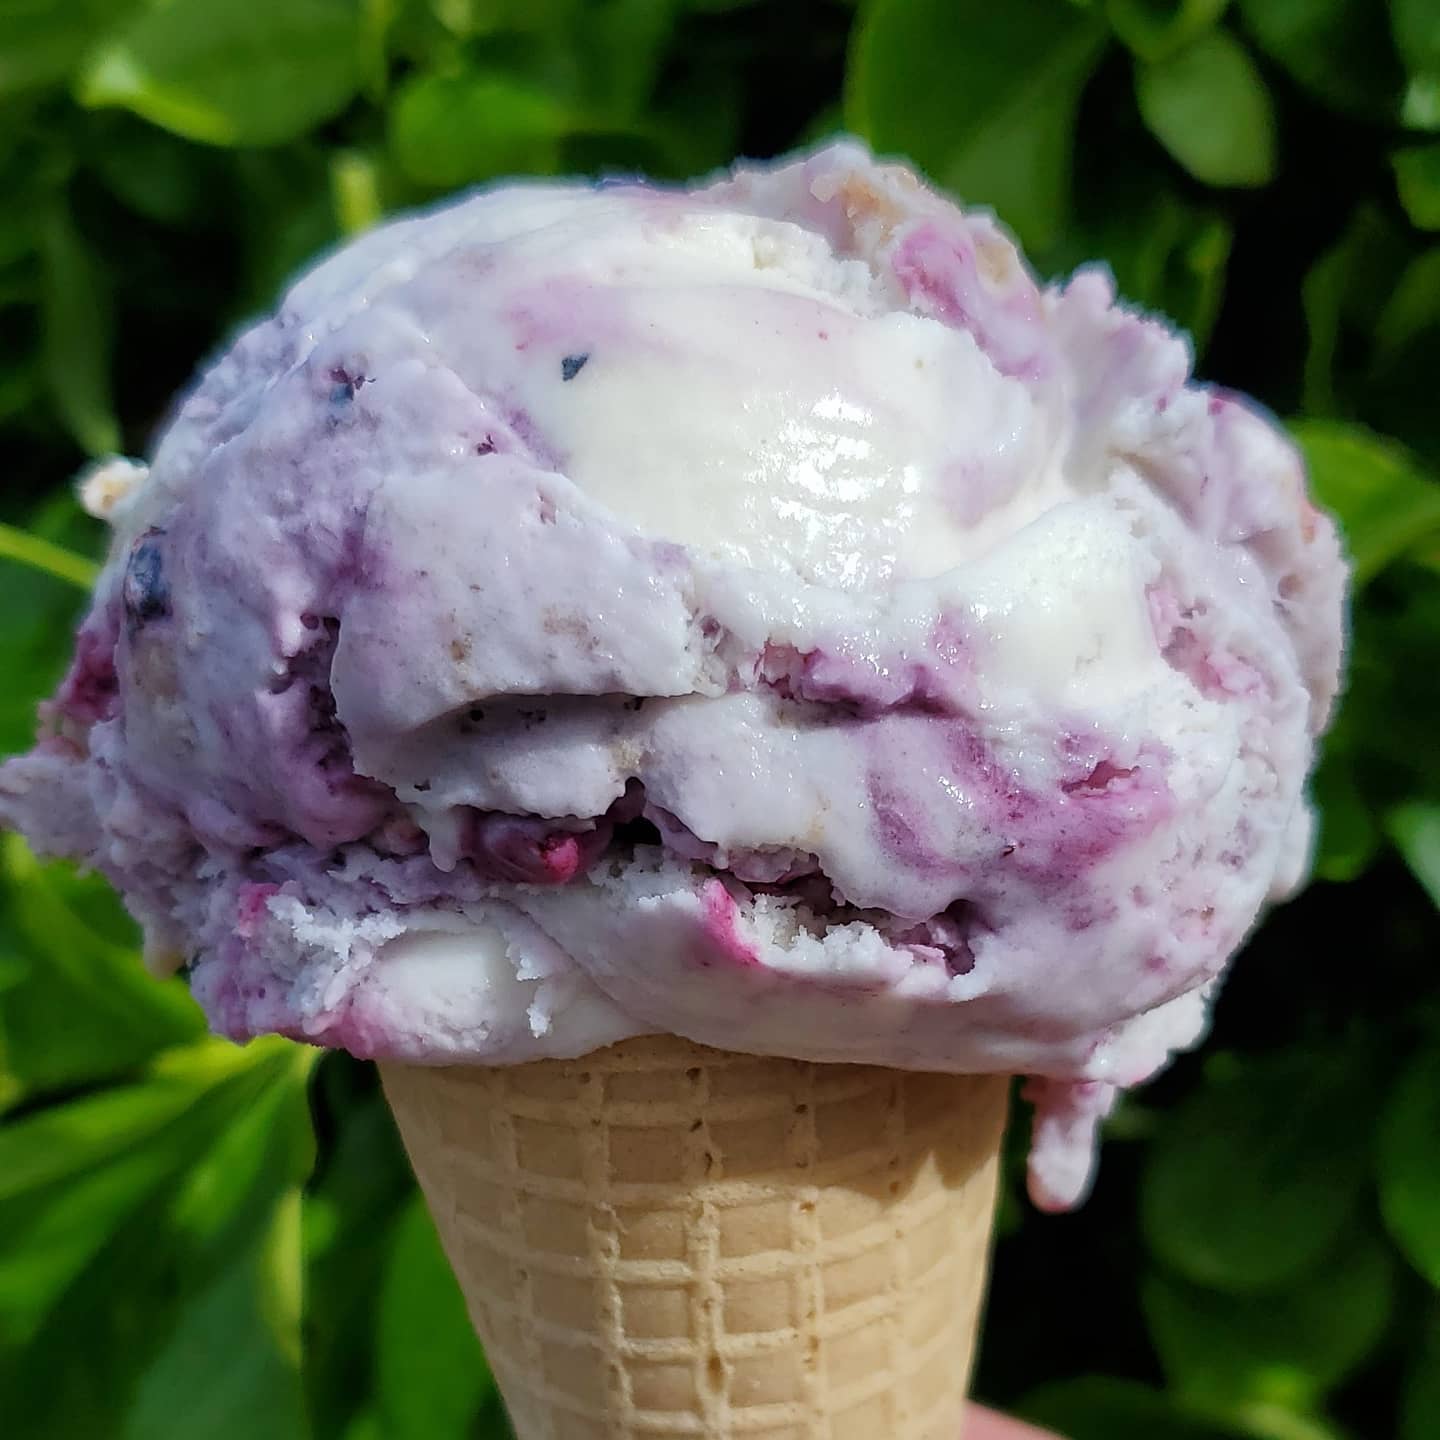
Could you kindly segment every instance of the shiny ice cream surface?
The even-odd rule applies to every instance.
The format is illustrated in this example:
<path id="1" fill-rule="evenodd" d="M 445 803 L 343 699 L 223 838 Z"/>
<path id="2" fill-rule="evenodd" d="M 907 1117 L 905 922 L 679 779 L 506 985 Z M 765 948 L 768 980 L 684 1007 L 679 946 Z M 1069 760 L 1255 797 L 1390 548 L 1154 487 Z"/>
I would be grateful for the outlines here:
<path id="1" fill-rule="evenodd" d="M 504 185 L 372 232 L 320 263 L 212 366 L 180 405 L 147 465 L 109 466 L 87 485 L 115 543 L 36 750 L 0 769 L 0 814 L 45 851 L 75 856 L 110 876 L 143 924 L 155 963 L 183 963 L 215 1029 L 240 1039 L 267 1031 L 407 1062 L 490 1064 L 583 1053 L 626 1036 L 667 1030 L 722 1048 L 903 1067 L 1024 1073 L 1037 1108 L 1030 1188 L 1044 1206 L 1072 1204 L 1088 1183 L 1096 1125 L 1114 1099 L 1201 1035 L 1212 988 L 1264 904 L 1298 882 L 1308 853 L 1305 781 L 1338 679 L 1344 573 L 1332 524 L 1308 503 L 1298 456 L 1275 425 L 1238 397 L 1191 382 L 1189 348 L 1164 323 L 1120 306 L 1101 270 L 1042 288 L 997 224 L 847 144 L 684 191 L 621 183 Z"/>

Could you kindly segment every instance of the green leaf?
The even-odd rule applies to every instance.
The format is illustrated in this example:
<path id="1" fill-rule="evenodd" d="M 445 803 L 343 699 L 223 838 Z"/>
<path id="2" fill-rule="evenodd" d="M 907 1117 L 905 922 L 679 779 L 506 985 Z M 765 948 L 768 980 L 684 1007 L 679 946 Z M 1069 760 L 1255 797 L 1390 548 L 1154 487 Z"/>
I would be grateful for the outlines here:
<path id="1" fill-rule="evenodd" d="M 1440 908 L 1440 803 L 1415 801 L 1397 806 L 1386 816 L 1385 829 L 1414 874 L 1436 905 Z"/>
<path id="2" fill-rule="evenodd" d="M 1412 79 L 1432 84 L 1440 82 L 1440 8 L 1431 0 L 1390 0 L 1388 5 L 1396 46 Z"/>
<path id="3" fill-rule="evenodd" d="M 1440 246 L 1436 246 L 1417 257 L 1405 268 L 1374 325 L 1375 347 L 1382 360 L 1396 357 L 1425 330 L 1440 329 Z"/>
<path id="4" fill-rule="evenodd" d="M 192 1262 L 222 1258 L 256 1242 L 280 1195 L 289 1193 L 311 1177 L 316 1149 L 306 1084 L 320 1052 L 298 1043 L 279 1050 L 268 1086 L 247 1112 L 237 1117 L 182 1179 L 166 1209 L 176 1245 Z"/>
<path id="5" fill-rule="evenodd" d="M 384 1433 L 391 1440 L 468 1440 L 480 1402 L 495 1387 L 466 1312 L 464 1301 L 427 1209 L 417 1195 L 398 1219 L 379 1301 L 377 1346 L 379 1411 Z"/>
<path id="6" fill-rule="evenodd" d="M 37 155 L 32 146 L 18 147 L 19 154 L 0 165 L 0 186 L 5 191 L 6 203 L 0 213 L 0 271 L 19 266 L 35 254 L 42 222 L 55 204 L 57 187 L 63 184 L 65 175 L 41 154 Z M 0 297 L 0 305 L 16 303 L 13 299 Z M 0 141 L 0 155 L 4 154 L 4 144 Z M 3 134 L 3 119 L 0 119 L 0 134 Z"/>
<path id="7" fill-rule="evenodd" d="M 1106 0 L 1106 15 L 1116 34 L 1138 58 L 1149 61 L 1159 60 L 1179 50 L 1214 26 L 1230 4 L 1230 0 Z"/>
<path id="8" fill-rule="evenodd" d="M 254 1440 L 309 1440 L 297 1363 L 298 1322 L 278 1334 L 266 1296 L 276 1250 L 290 1255 L 289 1263 L 298 1271 L 298 1261 L 286 1231 L 298 1227 L 300 1193 L 294 1189 L 272 1208 L 268 1237 L 239 1251 L 212 1284 L 185 1307 L 174 1335 L 139 1380 L 136 1396 L 127 1416 L 121 1440 Z"/>
<path id="9" fill-rule="evenodd" d="M 93 561 L 74 554 L 40 537 L 0 522 L 0 559 L 17 563 L 53 576 L 88 592 L 98 575 L 100 567 Z"/>
<path id="10" fill-rule="evenodd" d="M 1186 1413 L 1175 1399 L 1140 1382 L 1103 1376 L 1086 1376 L 1042 1386 L 1027 1396 L 1019 1408 L 1024 1418 L 1073 1440 L 1213 1440 L 1235 1440 L 1236 1430 Z"/>
<path id="11" fill-rule="evenodd" d="M 77 443 L 91 455 L 102 456 L 119 449 L 120 437 L 111 390 L 112 317 L 109 290 L 102 260 L 86 244 L 68 211 L 58 204 L 46 219 L 40 235 L 43 281 L 42 304 L 43 325 L 42 358 L 44 376 L 53 405 Z"/>
<path id="12" fill-rule="evenodd" d="M 1267 86 L 1244 47 L 1222 30 L 1205 33 L 1182 51 L 1160 61 L 1136 66 L 1137 103 L 1146 125 L 1180 164 L 1201 181 L 1218 186 L 1259 186 L 1271 180 L 1276 166 L 1275 118 Z"/>
<path id="13" fill-rule="evenodd" d="M 605 0 L 582 7 L 577 22 L 565 32 L 578 51 L 583 99 L 610 125 L 627 126 L 643 113 L 653 93 L 661 61 L 674 26 L 680 0 Z"/>
<path id="14" fill-rule="evenodd" d="M 158 981 L 144 970 L 135 941 L 134 925 L 120 912 L 111 889 L 96 877 L 79 878 L 66 864 L 41 865 L 17 835 L 0 838 L 0 896 L 6 903 L 4 921 L 13 930 L 12 943 L 30 962 L 24 981 L 0 997 L 0 1035 L 4 1035 L 11 1071 L 31 1089 L 41 1090 L 125 1073 L 168 1046 L 193 1040 L 205 1031 L 203 1016 L 179 981 Z M 66 1015 L 64 1027 L 56 1027 L 55 1015 Z M 112 937 L 117 930 L 127 935 L 123 942 Z"/>
<path id="15" fill-rule="evenodd" d="M 1330 420 L 1298 421 L 1290 427 L 1304 454 L 1316 498 L 1341 520 L 1354 571 L 1354 583 L 1361 587 L 1387 566 L 1440 529 L 1440 485 L 1425 474 L 1403 448 L 1361 427 Z"/>
<path id="16" fill-rule="evenodd" d="M 1341 1431 L 1326 1419 L 1311 1413 L 1302 1413 L 1288 1407 L 1274 1404 L 1252 1404 L 1238 1409 L 1233 1413 L 1215 1417 L 1233 1424 L 1235 1434 L 1249 1440 L 1346 1440 Z"/>
<path id="17" fill-rule="evenodd" d="M 1433 1440 L 1440 1432 L 1440 1303 L 1433 1308 L 1423 1343 L 1415 1357 L 1404 1388 L 1398 1440 Z"/>
<path id="18" fill-rule="evenodd" d="M 1435 637 L 1440 631 L 1440 573 L 1409 564 L 1397 566 L 1378 583 L 1374 600 L 1365 592 L 1353 610 L 1349 688 L 1337 730 L 1368 802 L 1379 814 L 1422 797 L 1440 798 L 1440 753 L 1434 743 L 1434 716 L 1440 712 L 1440 668 L 1434 664 Z M 1415 936 L 1422 945 L 1429 937 Z"/>
<path id="19" fill-rule="evenodd" d="M 1362 115 L 1383 116 L 1395 113 L 1404 78 L 1389 36 L 1384 7 L 1375 0 L 1236 0 L 1245 28 L 1262 51 L 1317 97 L 1337 109 Z"/>
<path id="20" fill-rule="evenodd" d="M 1440 76 L 1418 76 L 1411 78 L 1406 87 L 1401 104 L 1401 115 L 1403 123 L 1411 129 L 1432 131 L 1440 130 Z"/>
<path id="21" fill-rule="evenodd" d="M 503 73 L 471 72 L 453 75 L 417 75 L 399 89 L 390 117 L 390 144 L 401 170 L 418 183 L 437 188 L 450 188 L 507 173 L 554 171 L 560 141 L 572 124 L 568 107 L 551 93 Z"/>
<path id="22" fill-rule="evenodd" d="M 1381 1212 L 1394 1239 L 1411 1264 L 1435 1286 L 1440 1289 L 1440 1148 L 1435 1141 L 1440 1132 L 1440 1049 L 1433 1049 L 1416 1057 L 1394 1088 L 1381 1114 L 1378 1153 L 1378 1172 Z"/>
<path id="23" fill-rule="evenodd" d="M 366 89 L 370 97 L 377 101 L 383 101 L 389 82 L 389 50 L 391 31 L 403 0 L 361 0 L 362 13 L 360 47 Z"/>
<path id="24" fill-rule="evenodd" d="M 93 1112 L 83 1135 L 68 1125 L 48 1140 L 49 1177 L 31 1171 L 25 1178 L 39 1183 L 16 1201 L 0 1203 L 4 1221 L 29 1208 L 70 1207 L 76 1189 L 96 1191 L 96 1205 L 79 1237 L 94 1252 L 56 1295 L 27 1345 L 0 1349 L 0 1413 L 6 1414 L 6 1440 L 49 1440 L 58 1435 L 148 1435 L 205 1416 L 198 1433 L 219 1433 L 217 1403 L 242 1387 L 230 1374 L 243 1370 L 254 1410 L 271 1416 L 273 1389 L 254 1368 L 254 1356 L 279 1352 L 289 1370 L 292 1395 L 298 1363 L 300 1183 L 310 1168 L 304 1082 L 314 1051 L 271 1040 L 244 1051 L 215 1040 L 168 1055 L 142 1085 L 108 1093 L 132 1098 L 141 1087 L 170 1087 L 183 1107 L 168 1120 L 150 1114 L 144 1134 L 125 1122 L 128 1105 Z M 230 1323 L 214 1300 L 242 1262 L 249 1275 L 246 1324 Z M 115 1182 L 141 1161 L 162 1177 L 138 1204 Z M 0 1265 L 10 1264 L 6 1246 L 26 1248 L 27 1236 L 6 1231 L 0 1237 Z M 215 1347 L 209 1364 L 186 1367 L 198 1344 Z M 87 1101 L 42 1113 L 60 1117 Z M 294 1143 L 297 1124 L 307 1132 L 305 1145 Z M 116 1142 L 110 1158 L 98 1147 Z M 58 1144 L 67 1166 L 53 1159 Z"/>
<path id="25" fill-rule="evenodd" d="M 275 150 L 241 152 L 234 157 L 238 191 L 245 196 L 246 210 L 241 219 L 247 274 L 234 303 L 233 324 L 247 321 L 254 310 L 269 311 L 281 289 L 321 251 L 333 244 L 339 236 L 328 155 L 317 145 L 305 144 Z"/>
<path id="26" fill-rule="evenodd" d="M 121 1226 L 174 1175 L 186 1168 L 215 1135 L 263 1094 L 274 1073 L 277 1053 L 283 1066 L 289 1056 L 273 1044 L 260 1044 L 243 1053 L 221 1042 L 206 1042 L 169 1053 L 146 1081 L 40 1112 L 0 1129 L 0 1341 L 24 1342 Z"/>
<path id="27" fill-rule="evenodd" d="M 1389 1323 L 1395 1271 L 1389 1251 L 1370 1235 L 1351 1239 L 1315 1273 L 1273 1296 L 1231 1297 L 1154 1273 L 1143 1282 L 1142 1298 L 1150 1334 L 1173 1391 L 1202 1409 L 1233 1412 L 1254 1405 L 1273 1405 L 1293 1410 L 1312 1406 L 1349 1375 L 1374 1351 Z"/>
<path id="28" fill-rule="evenodd" d="M 226 175 L 218 157 L 212 151 L 195 146 L 122 112 L 93 117 L 96 133 L 84 146 L 83 159 L 113 195 L 137 214 L 164 226 L 197 226 L 210 218 L 224 190 Z"/>
<path id="29" fill-rule="evenodd" d="M 143 1205 L 121 1224 L 84 1268 L 82 1281 L 68 1289 L 25 1346 L 0 1347 L 0 1412 L 6 1416 L 6 1440 L 51 1440 L 57 1436 L 114 1436 L 120 1433 L 137 1378 L 172 1333 L 184 1284 L 163 1230 Z"/>
<path id="30" fill-rule="evenodd" d="M 1123 167 L 1091 184 L 1080 200 L 1081 215 L 1061 246 L 1046 253 L 1046 267 L 1066 271 L 1098 258 L 1110 264 L 1119 292 L 1127 302 L 1163 315 L 1190 332 L 1197 351 L 1203 350 L 1214 324 L 1223 294 L 1232 237 L 1231 225 L 1215 210 L 1194 204 L 1176 192 L 1165 175 L 1139 165 Z"/>
<path id="31" fill-rule="evenodd" d="M 64 82 L 105 28 L 134 8 L 138 0 L 7 0 L 0 4 L 0 98 L 39 90 Z"/>
<path id="32" fill-rule="evenodd" d="M 83 530 L 73 522 L 80 512 L 67 486 L 33 518 L 23 532 L 7 531 L 3 542 L 11 552 L 22 552 L 25 562 L 39 558 L 41 568 L 7 556 L 0 560 L 0 670 L 6 677 L 0 689 L 0 754 L 25 749 L 35 738 L 37 704 L 53 690 L 67 663 L 70 635 L 85 601 L 81 565 L 75 562 L 77 547 L 92 548 L 101 537 L 95 524 L 87 519 Z M 36 396 L 36 410 L 48 414 L 42 397 Z M 40 547 L 30 545 L 31 537 L 46 543 Z M 58 545 L 62 554 L 44 547 Z M 68 577 L 57 578 L 57 569 Z"/>
<path id="33" fill-rule="evenodd" d="M 307 1402 L 317 1440 L 344 1440 L 351 1424 L 373 1401 L 377 1378 L 375 1298 L 382 1286 L 390 1255 L 376 1239 L 389 1233 L 394 1218 L 415 1194 L 415 1184 L 391 1116 L 379 1091 L 374 1069 L 340 1053 L 330 1053 L 318 1065 L 315 1099 L 319 1127 L 334 1136 L 304 1205 L 306 1323 L 302 1362 Z"/>
<path id="34" fill-rule="evenodd" d="M 1407 265 L 1410 246 L 1402 227 L 1367 201 L 1356 208 L 1339 240 L 1312 265 L 1301 286 L 1308 337 L 1303 384 L 1303 411 L 1312 416 L 1336 414 L 1340 407 L 1339 394 L 1350 389 L 1348 373 L 1340 373 L 1342 357 L 1369 341 L 1376 328 L 1375 314 L 1386 306 L 1397 275 Z"/>
<path id="35" fill-rule="evenodd" d="M 1440 141 L 1429 145 L 1398 150 L 1391 157 L 1400 199 L 1411 221 L 1420 229 L 1440 230 Z"/>
<path id="36" fill-rule="evenodd" d="M 151 122 L 191 140 L 220 145 L 270 145 L 294 139 L 341 111 L 355 94 L 360 81 L 361 37 L 358 10 L 349 0 L 172 0 L 146 9 L 96 54 L 77 84 L 82 105 L 126 107 Z"/>
<path id="37" fill-rule="evenodd" d="M 671 58 L 676 71 L 673 83 L 652 109 L 644 136 L 655 154 L 645 167 L 647 173 L 675 179 L 688 179 L 730 163 L 739 147 L 744 103 L 744 76 L 739 67 L 710 65 L 682 51 Z"/>
<path id="38" fill-rule="evenodd" d="M 383 217 L 385 207 L 381 198 L 380 176 L 374 156 L 358 150 L 336 151 L 331 158 L 331 178 L 335 212 L 338 227 L 345 236 L 358 234 L 378 223 Z"/>
<path id="39" fill-rule="evenodd" d="M 0 426 L 43 404 L 43 389 L 38 364 L 32 354 L 16 354 L 0 358 Z M 0 297 L 3 297 L 4 277 L 0 275 Z"/>
<path id="40" fill-rule="evenodd" d="M 1379 851 L 1381 838 L 1380 827 L 1359 785 L 1352 760 L 1334 741 L 1326 745 L 1321 764 L 1312 783 L 1312 796 L 1320 813 L 1319 839 L 1314 868 L 1317 878 L 1334 882 L 1352 881 L 1367 869 Z"/>
<path id="41" fill-rule="evenodd" d="M 1197 1284 L 1241 1296 L 1268 1291 L 1289 1283 L 1319 1261 L 1350 1217 L 1366 1177 L 1372 1081 L 1364 1057 L 1338 1049 L 1330 1053 L 1284 1052 L 1247 1062 L 1212 1078 L 1170 1118 L 1151 1151 L 1141 1190 L 1141 1216 L 1145 1238 L 1153 1253 L 1177 1274 Z"/>
<path id="42" fill-rule="evenodd" d="M 881 151 L 903 153 L 967 203 L 990 206 L 1031 249 L 1052 244 L 1067 220 L 1074 120 L 1080 93 L 1105 44 L 1105 31 L 1096 18 L 1058 0 L 1015 0 L 1000 6 L 980 0 L 881 0 L 865 9 L 855 32 L 846 82 L 846 122 Z"/>

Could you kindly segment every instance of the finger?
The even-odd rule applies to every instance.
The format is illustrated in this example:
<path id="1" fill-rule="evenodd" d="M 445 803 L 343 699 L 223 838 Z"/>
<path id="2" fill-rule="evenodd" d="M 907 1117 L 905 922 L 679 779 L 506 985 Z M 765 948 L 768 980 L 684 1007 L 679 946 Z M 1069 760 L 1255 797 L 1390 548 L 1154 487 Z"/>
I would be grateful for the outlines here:
<path id="1" fill-rule="evenodd" d="M 979 1406 L 969 1406 L 967 1412 L 967 1420 L 962 1440 L 1059 1440 L 1055 1436 L 1013 1419 L 1003 1416 Z"/>

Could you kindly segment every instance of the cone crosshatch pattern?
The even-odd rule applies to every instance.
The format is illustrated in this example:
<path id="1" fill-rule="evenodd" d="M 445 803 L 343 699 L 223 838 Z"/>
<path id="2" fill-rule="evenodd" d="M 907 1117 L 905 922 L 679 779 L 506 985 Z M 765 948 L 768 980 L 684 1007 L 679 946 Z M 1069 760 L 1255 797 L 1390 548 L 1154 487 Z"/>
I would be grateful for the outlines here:
<path id="1" fill-rule="evenodd" d="M 988 1258 L 998 1154 L 1009 1086 L 1003 1077 L 962 1077 L 738 1055 L 653 1036 L 575 1059 L 493 1068 L 383 1067 L 386 1091 L 521 1440 L 956 1440 Z"/>

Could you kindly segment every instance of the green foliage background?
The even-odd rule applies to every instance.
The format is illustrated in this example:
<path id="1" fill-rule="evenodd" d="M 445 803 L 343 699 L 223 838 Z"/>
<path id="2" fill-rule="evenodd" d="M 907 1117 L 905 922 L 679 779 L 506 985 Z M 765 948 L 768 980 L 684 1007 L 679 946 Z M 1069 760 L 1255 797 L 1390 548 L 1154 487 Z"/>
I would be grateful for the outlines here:
<path id="1" fill-rule="evenodd" d="M 1007 218 L 1046 275 L 1103 257 L 1129 296 L 1189 328 L 1204 376 L 1252 392 L 1293 423 L 1322 498 L 1343 517 L 1357 573 L 1350 690 L 1317 784 L 1325 819 L 1315 884 L 1258 931 L 1220 1003 L 1212 1043 L 1126 1106 L 1113 1123 L 1097 1193 L 1077 1216 L 1041 1220 L 1007 1194 L 978 1390 L 1084 1440 L 1315 1440 L 1440 1437 L 1440 924 L 1440 744 L 1440 0 L 473 0 L 0 0 L 0 748 L 21 749 L 61 664 L 101 535 L 78 514 L 65 479 L 88 454 L 141 450 L 190 368 L 312 252 L 392 210 L 501 173 L 623 168 L 679 177 L 850 127 Z M 132 928 L 102 886 L 36 860 L 11 836 L 0 847 L 0 1427 L 9 1440 L 62 1437 L 365 1440 L 503 1436 L 506 1425 L 368 1067 L 271 1041 L 240 1050 L 210 1039 L 182 987 L 145 978 Z"/>

